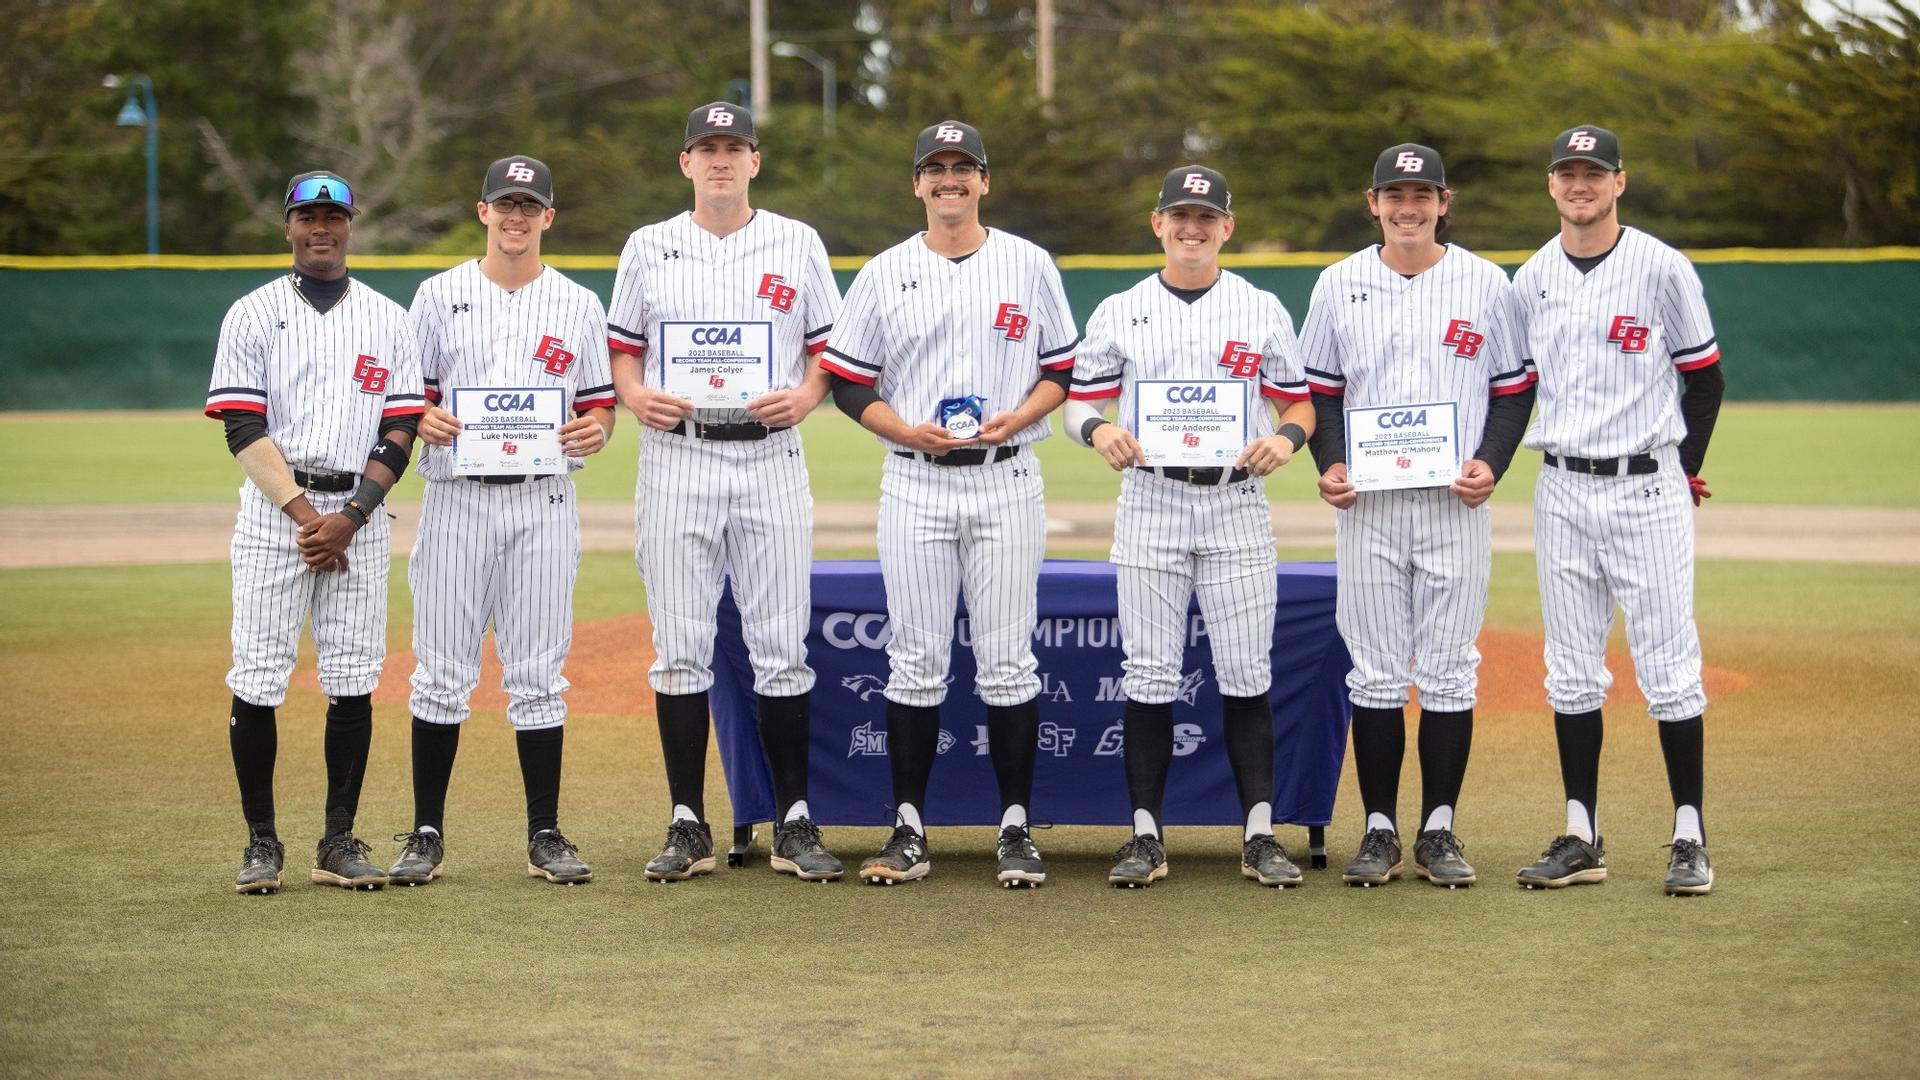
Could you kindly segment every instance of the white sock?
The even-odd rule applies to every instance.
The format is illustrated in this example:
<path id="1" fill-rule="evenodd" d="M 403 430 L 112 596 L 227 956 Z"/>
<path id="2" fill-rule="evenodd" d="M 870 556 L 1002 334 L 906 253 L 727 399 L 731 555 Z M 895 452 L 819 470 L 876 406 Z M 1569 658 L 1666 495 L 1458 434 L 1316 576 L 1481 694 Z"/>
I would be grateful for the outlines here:
<path id="1" fill-rule="evenodd" d="M 1676 810 L 1673 839 L 1676 843 L 1683 839 L 1705 844 L 1698 808 L 1691 805 L 1684 805 Z"/>
<path id="2" fill-rule="evenodd" d="M 1394 824 L 1383 814 L 1376 812 L 1369 812 L 1366 822 L 1366 831 L 1383 830 L 1397 834 Z"/>
<path id="3" fill-rule="evenodd" d="M 1579 801 L 1569 799 L 1567 803 L 1567 833 L 1575 836 L 1591 844 L 1595 841 L 1596 823 L 1587 808 Z"/>
<path id="4" fill-rule="evenodd" d="M 673 820 L 683 820 L 698 823 L 699 820 L 691 808 L 683 804 L 675 804 L 672 811 Z"/>
<path id="5" fill-rule="evenodd" d="M 1160 837 L 1159 827 L 1152 814 L 1142 809 L 1136 809 L 1133 814 L 1134 826 L 1134 832 L 1136 836 Z"/>
<path id="6" fill-rule="evenodd" d="M 1423 826 L 1423 831 L 1451 830 L 1453 819 L 1453 807 L 1449 805 L 1442 805 L 1435 808 L 1428 818 Z"/>
<path id="7" fill-rule="evenodd" d="M 899 823 L 907 827 L 916 834 L 924 837 L 925 831 L 918 810 L 910 803 L 901 803 L 896 807 Z"/>
<path id="8" fill-rule="evenodd" d="M 1273 831 L 1271 804 L 1265 800 L 1256 804 L 1248 813 L 1242 842 L 1249 840 L 1258 835 L 1271 835 Z"/>
<path id="9" fill-rule="evenodd" d="M 783 819 L 784 822 L 791 822 L 799 818 L 809 816 L 809 811 L 807 801 L 803 799 L 795 802 L 788 810 Z"/>
<path id="10" fill-rule="evenodd" d="M 1011 826 L 1018 826 L 1024 828 L 1028 827 L 1028 816 L 1025 807 L 1019 804 L 1012 804 L 1005 809 L 999 828 L 1003 830 Z"/>
<path id="11" fill-rule="evenodd" d="M 439 836 L 439 830 L 431 826 L 420 826 L 416 831 L 423 834 Z"/>

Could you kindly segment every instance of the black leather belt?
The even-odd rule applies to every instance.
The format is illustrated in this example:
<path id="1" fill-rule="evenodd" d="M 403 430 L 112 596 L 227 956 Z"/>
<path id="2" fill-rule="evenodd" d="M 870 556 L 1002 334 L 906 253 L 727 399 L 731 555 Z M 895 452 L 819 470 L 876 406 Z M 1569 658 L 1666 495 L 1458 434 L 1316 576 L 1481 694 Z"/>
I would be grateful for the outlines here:
<path id="1" fill-rule="evenodd" d="M 668 430 L 671 434 L 688 435 L 690 425 L 693 437 L 711 441 L 762 441 L 775 432 L 788 430 L 788 428 L 772 428 L 757 422 L 725 423 L 704 423 L 696 421 L 684 421 Z"/>
<path id="2" fill-rule="evenodd" d="M 1644 475 L 1658 473 L 1659 462 L 1649 454 L 1636 454 L 1624 459 L 1587 459 L 1575 457 L 1557 457 L 1549 452 L 1542 457 L 1547 465 L 1578 473 L 1584 473 L 1591 476 L 1616 476 L 1624 474 L 1621 465 L 1625 462 L 1624 475 Z"/>
<path id="3" fill-rule="evenodd" d="M 359 475 L 351 472 L 337 472 L 329 470 L 309 471 L 295 468 L 291 471 L 296 484 L 304 490 L 322 493 L 342 493 L 355 490 L 359 482 Z"/>
<path id="4" fill-rule="evenodd" d="M 894 455 L 906 458 L 919 457 L 931 464 L 947 466 L 967 466 L 1002 462 L 1017 455 L 1022 448 L 1018 446 L 1002 446 L 995 448 L 982 447 L 953 450 L 943 456 L 905 451 L 894 451 Z"/>
<path id="5" fill-rule="evenodd" d="M 515 474 L 513 475 L 469 475 L 465 479 L 487 486 L 508 486 L 521 484 L 527 482 L 531 477 L 525 474 Z"/>
<path id="6" fill-rule="evenodd" d="M 1198 486 L 1216 486 L 1220 484 L 1222 475 L 1226 470 L 1221 467 L 1202 468 L 1168 467 L 1153 468 L 1137 467 L 1144 471 L 1177 481 Z M 1235 467 L 1226 476 L 1226 484 L 1238 483 L 1251 477 L 1250 471 Z"/>

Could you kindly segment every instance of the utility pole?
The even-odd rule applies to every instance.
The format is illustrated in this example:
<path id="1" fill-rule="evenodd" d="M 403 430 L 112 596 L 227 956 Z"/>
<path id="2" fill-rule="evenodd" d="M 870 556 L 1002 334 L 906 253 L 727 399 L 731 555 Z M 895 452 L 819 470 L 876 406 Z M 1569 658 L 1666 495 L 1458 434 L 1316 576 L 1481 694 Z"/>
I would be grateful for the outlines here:
<path id="1" fill-rule="evenodd" d="M 769 47 L 768 0 L 750 0 L 750 89 L 751 109 L 757 126 L 768 123 L 770 95 L 768 51 Z"/>
<path id="2" fill-rule="evenodd" d="M 1054 0 L 1037 0 L 1036 17 L 1038 34 L 1037 39 L 1036 71 L 1038 95 L 1041 102 L 1050 104 L 1053 100 L 1055 83 L 1054 66 L 1055 39 L 1054 32 Z"/>

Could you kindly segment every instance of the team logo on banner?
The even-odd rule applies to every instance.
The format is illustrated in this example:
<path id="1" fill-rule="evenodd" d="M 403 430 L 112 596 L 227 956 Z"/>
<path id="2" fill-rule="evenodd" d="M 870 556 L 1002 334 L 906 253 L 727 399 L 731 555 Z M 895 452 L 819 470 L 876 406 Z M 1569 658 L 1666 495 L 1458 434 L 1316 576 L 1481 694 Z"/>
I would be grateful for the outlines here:
<path id="1" fill-rule="evenodd" d="M 1071 728 L 1061 726 L 1051 722 L 1042 722 L 1038 728 L 1037 746 L 1039 751 L 1052 754 L 1057 757 L 1065 757 L 1069 755 L 1071 747 L 1078 734 Z"/>
<path id="2" fill-rule="evenodd" d="M 1199 725 L 1192 723 L 1179 723 L 1174 726 L 1173 756 L 1188 756 L 1196 752 L 1207 739 Z M 1124 726 L 1122 722 L 1117 722 L 1103 730 L 1094 752 L 1095 756 L 1117 756 L 1124 753 Z"/>
<path id="3" fill-rule="evenodd" d="M 884 756 L 886 752 L 886 731 L 873 731 L 873 722 L 869 721 L 860 725 L 852 730 L 850 748 L 847 755 L 849 758 L 857 756 Z"/>
<path id="4" fill-rule="evenodd" d="M 886 681 L 868 672 L 842 677 L 841 686 L 853 693 L 862 701 L 869 701 L 874 694 L 884 691 Z"/>

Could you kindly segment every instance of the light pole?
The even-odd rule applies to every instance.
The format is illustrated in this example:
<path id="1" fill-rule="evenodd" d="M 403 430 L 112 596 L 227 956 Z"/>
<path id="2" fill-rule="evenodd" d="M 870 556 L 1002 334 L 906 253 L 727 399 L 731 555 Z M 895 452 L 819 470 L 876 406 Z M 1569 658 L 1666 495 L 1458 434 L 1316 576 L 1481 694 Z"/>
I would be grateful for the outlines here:
<path id="1" fill-rule="evenodd" d="M 158 224 L 157 134 L 158 117 L 157 106 L 152 80 L 146 74 L 136 74 L 128 80 L 128 95 L 116 119 L 118 126 L 145 127 L 147 238 L 147 250 L 150 257 L 159 255 Z M 102 82 L 106 88 L 118 88 L 123 81 L 116 75 L 109 75 Z"/>
<path id="2" fill-rule="evenodd" d="M 831 137 L 835 131 L 836 97 L 837 90 L 836 67 L 835 62 L 808 48 L 786 41 L 776 41 L 771 46 L 771 54 L 782 57 L 802 59 L 820 71 L 823 80 L 822 93 L 822 133 Z"/>

